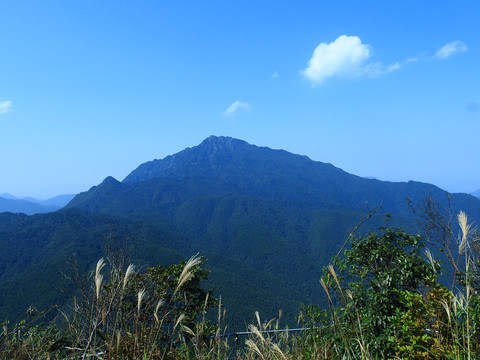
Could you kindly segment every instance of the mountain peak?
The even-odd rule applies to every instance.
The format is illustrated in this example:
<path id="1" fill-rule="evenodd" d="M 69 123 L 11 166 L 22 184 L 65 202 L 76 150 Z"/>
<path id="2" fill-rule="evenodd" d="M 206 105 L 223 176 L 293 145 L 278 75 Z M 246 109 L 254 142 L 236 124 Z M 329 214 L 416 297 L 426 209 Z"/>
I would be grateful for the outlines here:
<path id="1" fill-rule="evenodd" d="M 257 148 L 242 140 L 224 136 L 210 136 L 198 145 L 191 148 L 188 148 L 173 155 L 168 156 L 163 159 L 150 161 L 141 165 L 124 179 L 124 183 L 132 183 L 155 178 L 175 176 L 189 176 L 194 169 L 202 168 L 203 170 L 217 168 L 220 166 L 231 163 L 232 157 L 248 148 Z"/>
<path id="2" fill-rule="evenodd" d="M 119 181 L 115 179 L 115 178 L 111 176 L 107 176 L 102 182 L 101 185 L 115 185 L 119 184 Z"/>
<path id="3" fill-rule="evenodd" d="M 8 193 L 2 193 L 4 194 L 0 194 L 0 197 L 11 200 L 19 200 L 21 199 L 17 197 Z"/>
<path id="4" fill-rule="evenodd" d="M 248 146 L 248 143 L 242 140 L 236 139 L 231 137 L 221 136 L 214 136 L 212 135 L 205 139 L 197 148 L 203 148 L 212 152 L 217 152 L 226 151 L 230 152 L 235 150 L 238 146 Z"/>

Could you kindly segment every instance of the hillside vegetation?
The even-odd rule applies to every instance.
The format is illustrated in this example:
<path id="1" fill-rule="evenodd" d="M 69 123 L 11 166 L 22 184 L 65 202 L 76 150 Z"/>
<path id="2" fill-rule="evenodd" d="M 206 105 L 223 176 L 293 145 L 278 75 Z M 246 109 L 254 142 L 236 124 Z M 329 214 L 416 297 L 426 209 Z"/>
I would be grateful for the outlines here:
<path id="1" fill-rule="evenodd" d="M 45 321 L 45 315 L 30 307 L 27 319 L 14 324 L 4 321 L 0 341 L 1 359 L 73 358 L 133 359 L 223 359 L 231 357 L 242 359 L 471 359 L 480 356 L 480 279 L 478 269 L 480 250 L 477 233 L 464 212 L 460 212 L 457 217 L 460 230 L 458 238 L 451 227 L 433 229 L 444 236 L 433 239 L 451 255 L 456 279 L 451 288 L 439 284 L 438 277 L 442 271 L 441 263 L 433 257 L 423 238 L 394 228 L 382 228 L 363 237 L 350 237 L 348 247 L 341 256 L 333 258 L 331 264 L 324 268 L 320 283 L 328 298 L 328 306 L 305 305 L 298 315 L 298 326 L 302 327 L 302 333 L 281 329 L 280 318 L 262 321 L 259 312 L 247 328 L 246 337 L 239 339 L 240 333 L 230 334 L 224 324 L 225 310 L 221 300 L 214 297 L 213 292 L 204 290 L 199 284 L 210 274 L 203 269 L 204 259 L 196 255 L 177 265 L 152 267 L 141 273 L 133 264 L 127 265 L 125 254 L 112 247 L 106 259 L 100 259 L 86 282 L 78 281 L 76 291 L 67 307 L 50 309 L 57 315 L 53 321 Z M 212 309 L 216 315 L 210 316 Z"/>

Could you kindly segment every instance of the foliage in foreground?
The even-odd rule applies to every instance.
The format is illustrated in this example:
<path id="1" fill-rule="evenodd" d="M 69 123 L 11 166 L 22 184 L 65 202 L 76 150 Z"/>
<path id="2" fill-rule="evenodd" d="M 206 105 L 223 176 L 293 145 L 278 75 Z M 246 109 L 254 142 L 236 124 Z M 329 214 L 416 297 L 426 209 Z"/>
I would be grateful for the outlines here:
<path id="1" fill-rule="evenodd" d="M 472 359 L 480 356 L 480 311 L 477 236 L 462 211 L 458 217 L 460 232 L 456 250 L 450 253 L 459 287 L 449 289 L 439 283 L 438 278 L 441 272 L 440 262 L 435 260 L 421 237 L 408 234 L 398 229 L 382 229 L 380 234 L 372 233 L 365 237 L 352 239 L 351 245 L 342 258 L 337 258 L 326 268 L 320 282 L 329 297 L 329 310 L 307 305 L 299 315 L 299 325 L 309 329 L 302 333 L 279 332 L 280 324 L 278 320 L 262 322 L 257 312 L 255 322 L 248 327 L 249 333 L 247 338 L 235 340 L 225 336 L 226 329 L 222 330 L 223 308 L 212 296 L 211 292 L 203 291 L 199 284 L 209 274 L 201 268 L 203 259 L 195 256 L 185 263 L 168 267 L 154 267 L 141 274 L 131 265 L 125 270 L 111 262 L 110 273 L 104 274 L 105 263 L 102 258 L 97 264 L 91 287 L 73 299 L 71 309 L 57 311 L 62 315 L 55 323 L 23 321 L 11 327 L 4 322 L 0 342 L 0 359 L 85 358 L 89 356 L 105 359 L 222 359 L 235 357 L 241 359 Z M 207 319 L 206 311 L 218 305 L 217 323 L 212 325 Z"/>

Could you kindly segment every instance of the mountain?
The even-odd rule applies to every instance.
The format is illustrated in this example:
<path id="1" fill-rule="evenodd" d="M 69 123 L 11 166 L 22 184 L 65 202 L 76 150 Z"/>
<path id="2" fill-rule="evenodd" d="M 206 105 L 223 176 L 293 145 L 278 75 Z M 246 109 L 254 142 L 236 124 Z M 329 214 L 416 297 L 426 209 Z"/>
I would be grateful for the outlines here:
<path id="1" fill-rule="evenodd" d="M 255 146 L 233 138 L 211 136 L 198 145 L 162 159 L 146 162 L 133 171 L 121 182 L 109 176 L 100 184 L 74 197 L 65 208 L 54 213 L 31 216 L 8 214 L 0 215 L 0 275 L 0 295 L 0 317 L 18 318 L 20 309 L 25 309 L 34 300 L 44 305 L 54 300 L 41 295 L 54 286 L 61 287 L 66 285 L 52 275 L 52 268 L 61 266 L 62 258 L 73 252 L 77 253 L 83 269 L 91 268 L 97 259 L 104 256 L 105 236 L 132 240 L 132 258 L 135 263 L 144 267 L 186 259 L 198 251 L 208 259 L 207 268 L 212 271 L 207 285 L 214 287 L 216 296 L 221 295 L 231 322 L 237 330 L 258 310 L 264 318 L 274 317 L 279 309 L 283 310 L 286 321 L 293 325 L 300 303 L 325 303 L 325 295 L 318 281 L 323 268 L 340 249 L 350 231 L 375 208 L 378 213 L 361 228 L 362 232 L 384 226 L 386 214 L 392 214 L 389 226 L 403 226 L 406 230 L 416 232 L 416 222 L 406 198 L 416 207 L 427 196 L 432 196 L 441 207 L 449 205 L 453 214 L 462 208 L 473 219 L 480 220 L 480 200 L 468 194 L 454 194 L 448 197 L 446 192 L 433 185 L 413 181 L 396 183 L 364 178 L 349 174 L 334 166 L 284 151 Z M 20 296 L 6 295 L 9 289 L 19 289 Z M 50 268 L 51 279 L 46 280 L 43 273 Z"/>
<path id="2" fill-rule="evenodd" d="M 411 214 L 406 202 L 407 197 L 414 199 L 420 199 L 429 194 L 438 199 L 446 199 L 446 192 L 433 185 L 413 181 L 396 183 L 364 178 L 350 174 L 330 164 L 313 161 L 305 156 L 291 154 L 283 150 L 277 150 L 251 145 L 244 141 L 226 137 L 211 136 L 196 147 L 186 149 L 176 154 L 161 160 L 154 160 L 143 164 L 133 171 L 121 182 L 109 177 L 103 183 L 87 192 L 79 194 L 67 206 L 71 208 L 75 207 L 93 211 L 133 215 L 141 209 L 151 211 L 173 214 L 177 206 L 194 197 L 214 196 L 219 197 L 229 194 L 314 206 L 318 208 L 334 208 L 363 209 L 381 206 L 391 212 L 403 215 Z M 455 194 L 452 199 L 453 205 L 461 207 L 466 211 L 477 211 L 478 203 L 474 197 L 466 194 Z"/>
<path id="3" fill-rule="evenodd" d="M 16 200 L 20 199 L 11 194 L 7 193 L 2 193 L 4 194 L 0 194 L 1 199 L 2 198 L 14 200 Z"/>
<path id="4" fill-rule="evenodd" d="M 29 215 L 52 212 L 64 207 L 76 195 L 60 195 L 47 200 L 39 200 L 31 197 L 19 198 L 7 193 L 0 194 L 0 213 L 2 212 L 23 213 Z"/>
<path id="5" fill-rule="evenodd" d="M 59 207 L 50 205 L 44 205 L 33 202 L 27 200 L 19 199 L 11 199 L 0 197 L 0 213 L 2 212 L 23 213 L 28 215 L 32 215 L 38 213 L 43 213 L 52 212 L 59 209 Z"/>
<path id="6" fill-rule="evenodd" d="M 476 196 L 474 197 L 480 198 L 480 189 L 478 190 L 477 190 L 471 193 L 471 195 Z"/>
<path id="7" fill-rule="evenodd" d="M 41 204 L 45 205 L 49 205 L 56 206 L 59 208 L 61 208 L 68 204 L 75 196 L 76 195 L 70 194 L 61 194 L 63 195 L 58 195 L 52 198 L 50 198 L 46 200 L 41 200 Z"/>

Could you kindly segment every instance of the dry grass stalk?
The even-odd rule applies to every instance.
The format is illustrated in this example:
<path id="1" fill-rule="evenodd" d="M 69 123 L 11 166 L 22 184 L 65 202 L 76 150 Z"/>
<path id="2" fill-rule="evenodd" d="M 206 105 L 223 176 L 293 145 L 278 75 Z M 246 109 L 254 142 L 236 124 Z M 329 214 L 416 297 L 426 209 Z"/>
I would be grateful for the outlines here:
<path id="1" fill-rule="evenodd" d="M 261 328 L 261 323 L 259 313 L 257 310 L 255 313 L 255 316 L 259 327 L 260 326 Z"/>
<path id="2" fill-rule="evenodd" d="M 343 300 L 345 299 L 344 293 L 336 273 L 333 265 L 331 263 L 329 266 L 328 264 L 328 269 L 331 274 L 334 278 Z"/>
<path id="3" fill-rule="evenodd" d="M 95 277 L 98 277 L 101 271 L 105 265 L 105 262 L 103 258 L 99 259 L 96 265 L 96 270 Z"/>
<path id="4" fill-rule="evenodd" d="M 467 243 L 468 235 L 471 229 L 471 224 L 468 224 L 468 218 L 466 214 L 462 211 L 461 210 L 457 217 L 459 225 L 461 229 L 462 235 L 461 240 L 459 246 L 459 253 L 462 254 L 464 253 L 468 244 Z"/>
<path id="5" fill-rule="evenodd" d="M 328 297 L 330 305 L 333 306 L 333 302 L 329 292 L 328 288 L 323 279 L 320 279 L 320 282 L 326 293 Z"/>
<path id="6" fill-rule="evenodd" d="M 165 303 L 166 302 L 162 299 L 160 299 L 157 303 L 154 313 L 154 317 L 156 321 L 157 325 L 158 324 L 160 323 L 158 315 L 158 311 Z"/>
<path id="7" fill-rule="evenodd" d="M 277 353 L 284 359 L 287 359 L 285 355 L 281 350 L 277 344 L 273 343 L 272 345 L 272 349 Z"/>
<path id="8" fill-rule="evenodd" d="M 253 340 L 249 339 L 247 339 L 245 343 L 248 347 L 248 348 L 259 356 L 263 359 L 265 360 L 265 358 L 255 342 Z"/>
<path id="9" fill-rule="evenodd" d="M 193 330 L 188 327 L 184 325 L 182 325 L 181 330 L 186 333 L 192 336 L 193 337 L 197 336 L 196 335 L 193 331 Z"/>
<path id="10" fill-rule="evenodd" d="M 435 274 L 437 273 L 437 272 L 434 259 L 432 254 L 431 252 L 427 247 L 425 250 L 425 254 L 427 257 L 430 263 Z"/>
<path id="11" fill-rule="evenodd" d="M 200 264 L 202 260 L 198 253 L 197 254 L 191 257 L 187 262 L 182 272 L 179 277 L 178 284 L 173 294 L 174 296 L 178 291 L 181 287 L 182 287 L 184 283 L 188 282 L 193 276 L 194 275 L 190 271 L 193 267 Z"/>
<path id="12" fill-rule="evenodd" d="M 444 308 L 447 315 L 448 321 L 450 326 L 451 320 L 451 312 L 450 307 L 446 300 L 442 298 L 440 302 L 443 307 Z"/>
<path id="13" fill-rule="evenodd" d="M 142 289 L 138 292 L 137 297 L 137 315 L 139 315 L 142 302 L 144 297 L 146 293 L 146 290 L 144 289 Z"/>
<path id="14" fill-rule="evenodd" d="M 104 266 L 105 266 L 105 262 L 103 258 L 102 258 L 97 262 L 95 276 L 96 296 L 98 300 L 100 297 L 100 292 L 104 277 L 101 273 L 100 273 Z"/>
<path id="15" fill-rule="evenodd" d="M 259 330 L 255 325 L 251 324 L 250 324 L 248 328 L 249 328 L 249 332 L 250 331 L 253 333 L 263 342 L 265 341 L 265 339 Z"/>
<path id="16" fill-rule="evenodd" d="M 125 288 L 129 278 L 134 274 L 135 274 L 135 266 L 132 264 L 130 264 L 127 269 L 124 277 L 123 284 L 123 291 Z"/>
<path id="17" fill-rule="evenodd" d="M 185 317 L 185 314 L 181 314 L 177 319 L 175 323 L 172 331 L 172 336 L 175 330 L 181 322 Z"/>

